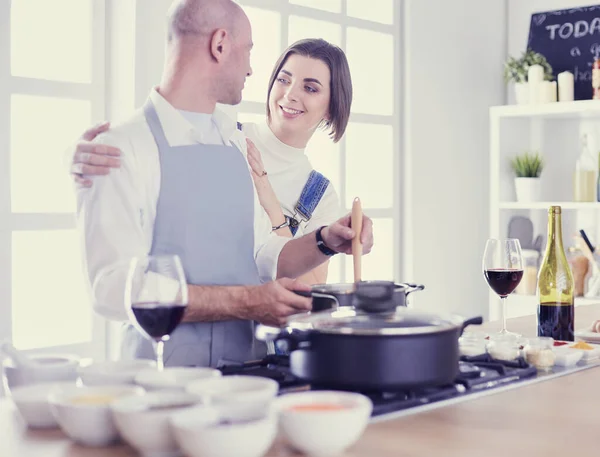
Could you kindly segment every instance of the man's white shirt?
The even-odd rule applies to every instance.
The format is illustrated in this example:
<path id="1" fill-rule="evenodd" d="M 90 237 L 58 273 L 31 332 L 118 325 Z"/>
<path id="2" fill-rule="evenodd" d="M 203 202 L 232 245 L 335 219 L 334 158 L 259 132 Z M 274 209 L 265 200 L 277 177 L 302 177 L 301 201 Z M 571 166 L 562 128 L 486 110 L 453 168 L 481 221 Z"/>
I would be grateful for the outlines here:
<path id="1" fill-rule="evenodd" d="M 116 320 L 127 320 L 124 297 L 125 283 L 129 262 L 132 257 L 149 254 L 152 246 L 154 224 L 161 180 L 160 160 L 157 146 L 145 118 L 142 108 L 125 122 L 111 127 L 109 131 L 97 137 L 94 141 L 121 149 L 121 168 L 113 169 L 107 176 L 94 176 L 92 188 L 77 190 L 77 206 L 78 226 L 81 236 L 86 270 L 90 283 L 95 309 L 106 318 Z M 170 146 L 182 146 L 200 143 L 234 145 L 246 156 L 245 135 L 237 129 L 234 121 L 217 109 L 212 116 L 178 111 L 153 88 L 149 97 L 154 106 Z M 272 233 L 270 220 L 260 203 L 254 188 L 254 255 L 262 282 L 272 280 L 276 275 L 278 258 L 283 247 L 289 239 Z M 218 188 L 205 195 L 190 195 L 188 204 L 193 206 L 195 198 L 218 198 Z"/>

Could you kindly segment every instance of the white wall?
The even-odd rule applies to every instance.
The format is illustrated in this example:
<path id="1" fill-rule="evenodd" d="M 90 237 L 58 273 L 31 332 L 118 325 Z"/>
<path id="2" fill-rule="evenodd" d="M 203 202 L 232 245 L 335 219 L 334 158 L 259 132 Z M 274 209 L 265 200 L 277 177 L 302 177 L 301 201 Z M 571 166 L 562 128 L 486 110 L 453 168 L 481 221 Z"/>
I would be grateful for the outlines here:
<path id="1" fill-rule="evenodd" d="M 436 0 L 406 0 L 403 25 L 404 31 L 405 77 L 405 151 L 409 164 L 403 171 L 403 180 L 410 180 L 405 197 L 409 210 L 404 216 L 406 239 L 405 244 L 412 244 L 412 258 L 406 268 L 411 280 L 425 284 L 427 289 L 414 301 L 418 306 L 439 311 L 453 311 L 467 316 L 488 314 L 487 286 L 481 272 L 481 260 L 488 233 L 489 195 L 488 191 L 489 135 L 488 108 L 504 102 L 505 92 L 502 74 L 506 42 L 506 5 L 505 1 L 455 0 L 451 2 Z"/>

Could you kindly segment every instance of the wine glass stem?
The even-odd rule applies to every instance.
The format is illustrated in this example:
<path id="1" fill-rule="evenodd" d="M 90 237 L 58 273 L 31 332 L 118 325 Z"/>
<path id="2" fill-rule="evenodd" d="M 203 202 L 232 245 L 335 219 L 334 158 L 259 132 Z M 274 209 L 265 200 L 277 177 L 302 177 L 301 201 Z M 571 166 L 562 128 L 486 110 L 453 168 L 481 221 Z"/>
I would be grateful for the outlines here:
<path id="1" fill-rule="evenodd" d="M 501 333 L 507 333 L 506 318 L 506 297 L 501 297 L 501 304 L 502 324 L 502 328 Z"/>
<path id="2" fill-rule="evenodd" d="M 156 348 L 157 366 L 158 371 L 162 371 L 164 368 L 163 356 L 164 350 L 164 342 L 163 340 L 159 340 L 156 344 Z"/>

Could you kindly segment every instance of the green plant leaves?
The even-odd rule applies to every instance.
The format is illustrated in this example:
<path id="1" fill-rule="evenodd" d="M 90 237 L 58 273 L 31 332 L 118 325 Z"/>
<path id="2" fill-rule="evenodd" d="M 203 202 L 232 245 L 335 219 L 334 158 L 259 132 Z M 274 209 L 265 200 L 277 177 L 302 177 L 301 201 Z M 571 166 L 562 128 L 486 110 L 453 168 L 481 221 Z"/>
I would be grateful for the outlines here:
<path id="1" fill-rule="evenodd" d="M 541 65 L 544 69 L 544 79 L 550 82 L 553 78 L 553 70 L 551 66 L 543 55 L 528 48 L 521 56 L 520 58 L 509 57 L 505 63 L 504 68 L 504 78 L 506 83 L 513 81 L 518 83 L 527 81 L 527 74 L 530 66 L 536 64 Z"/>
<path id="2" fill-rule="evenodd" d="M 512 159 L 511 160 L 511 167 L 515 173 L 516 177 L 539 177 L 544 166 L 543 159 L 538 152 L 533 153 L 525 152 L 525 153 Z"/>

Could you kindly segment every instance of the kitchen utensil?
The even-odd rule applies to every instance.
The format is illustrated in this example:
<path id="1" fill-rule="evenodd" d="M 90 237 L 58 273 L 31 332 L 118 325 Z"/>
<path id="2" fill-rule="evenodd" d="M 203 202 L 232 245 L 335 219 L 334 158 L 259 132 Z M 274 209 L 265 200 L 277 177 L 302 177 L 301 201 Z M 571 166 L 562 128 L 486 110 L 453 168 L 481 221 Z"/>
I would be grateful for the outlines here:
<path id="1" fill-rule="evenodd" d="M 307 297 L 312 297 L 312 311 L 316 312 L 340 307 L 355 306 L 357 303 L 357 298 L 356 291 L 360 289 L 359 293 L 366 297 L 370 293 L 378 293 L 383 285 L 384 289 L 391 290 L 391 297 L 385 298 L 394 302 L 394 306 L 407 306 L 408 301 L 407 297 L 410 293 L 424 289 L 425 286 L 411 283 L 396 283 L 389 281 L 377 281 L 369 280 L 356 283 L 340 283 L 313 285 L 311 292 L 299 291 L 294 291 L 299 295 Z M 370 292 L 369 289 L 375 289 Z"/>
<path id="2" fill-rule="evenodd" d="M 355 235 L 352 241 L 352 249 L 354 273 L 354 281 L 357 282 L 361 281 L 361 275 L 362 277 L 361 269 L 362 247 L 361 239 L 362 223 L 362 211 L 360 199 L 356 197 L 353 202 L 351 217 L 351 226 L 355 233 Z"/>
<path id="3" fill-rule="evenodd" d="M 290 367 L 292 374 L 314 385 L 332 388 L 345 388 L 370 390 L 401 389 L 450 384 L 459 374 L 459 349 L 458 340 L 464 328 L 471 324 L 482 324 L 482 318 L 478 317 L 466 320 L 456 315 L 441 315 L 421 312 L 405 307 L 394 308 L 390 311 L 375 312 L 366 308 L 343 307 L 331 312 L 327 311 L 291 316 L 286 327 L 282 329 L 258 325 L 256 337 L 265 341 L 286 341 L 290 354 Z"/>

